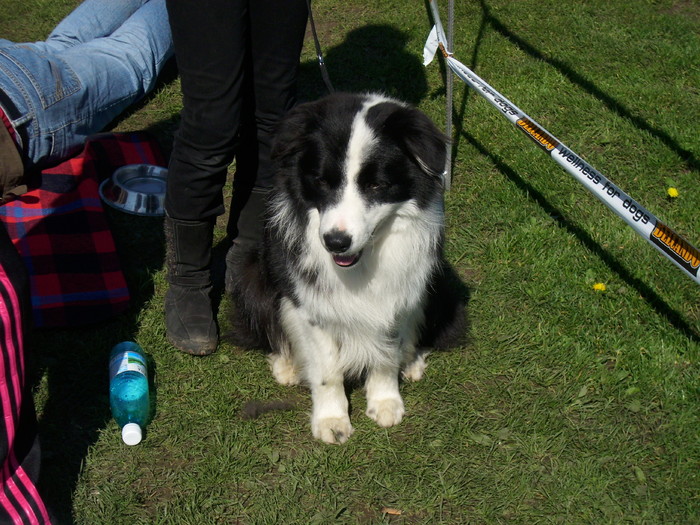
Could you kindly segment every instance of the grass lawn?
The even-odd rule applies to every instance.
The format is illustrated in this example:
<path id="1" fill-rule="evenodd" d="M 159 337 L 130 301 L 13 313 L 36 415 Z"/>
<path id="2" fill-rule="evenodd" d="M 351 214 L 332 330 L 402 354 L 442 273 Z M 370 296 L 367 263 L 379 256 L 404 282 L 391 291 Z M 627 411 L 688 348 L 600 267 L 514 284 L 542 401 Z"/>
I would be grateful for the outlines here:
<path id="1" fill-rule="evenodd" d="M 467 346 L 432 355 L 423 381 L 401 386 L 408 414 L 399 426 L 382 430 L 364 415 L 364 395 L 358 388 L 351 393 L 351 418 L 357 431 L 345 446 L 327 446 L 311 438 L 308 391 L 276 385 L 262 355 L 223 344 L 213 356 L 198 359 L 178 352 L 165 341 L 162 306 L 164 290 L 162 219 L 132 217 L 107 209 L 134 301 L 128 313 L 103 324 L 78 329 L 37 331 L 30 339 L 38 358 L 35 392 L 44 456 L 41 490 L 62 523 L 92 525 L 133 524 L 530 523 L 700 523 L 700 287 L 659 254 L 479 97 L 455 78 L 452 189 L 447 195 L 447 253 L 469 296 L 470 340 Z M 518 0 L 464 0 L 456 2 L 454 55 L 691 243 L 700 246 L 700 5 L 688 0 Z M 445 120 L 444 66 L 437 62 L 424 69 L 421 53 L 432 23 L 425 2 L 398 0 L 314 0 L 314 13 L 332 81 L 339 90 L 380 90 L 414 103 L 442 126 Z M 107 359 L 111 346 L 124 339 L 137 340 L 154 359 L 156 412 L 142 445 L 126 447 L 108 410 Z M 77 0 L 5 0 L 0 6 L 0 37 L 23 41 L 42 39 Z M 167 152 L 181 105 L 176 71 L 167 72 L 157 92 L 114 126 L 119 131 L 148 129 L 156 134 Z M 308 100 L 325 94 L 310 38 L 302 56 L 301 99 Z M 287 408 L 249 418 L 248 402 L 280 402 Z M 221 299 L 220 321 L 225 331 L 227 298 Z M 447 27 L 447 0 L 439 5 Z M 680 191 L 675 199 L 666 194 L 670 185 Z M 224 237 L 224 216 L 216 238 Z"/>

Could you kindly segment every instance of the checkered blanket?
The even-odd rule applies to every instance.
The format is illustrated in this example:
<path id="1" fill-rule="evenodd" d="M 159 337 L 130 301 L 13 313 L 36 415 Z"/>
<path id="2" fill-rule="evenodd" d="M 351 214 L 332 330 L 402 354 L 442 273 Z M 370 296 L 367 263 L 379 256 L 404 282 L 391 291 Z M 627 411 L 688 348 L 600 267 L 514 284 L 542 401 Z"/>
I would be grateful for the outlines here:
<path id="1" fill-rule="evenodd" d="M 39 187 L 0 207 L 0 218 L 29 270 L 32 307 L 35 326 L 44 327 L 78 326 L 105 320 L 123 311 L 128 307 L 130 296 L 120 264 L 114 241 L 98 192 L 99 183 L 117 168 L 127 164 L 145 163 L 165 166 L 165 161 L 157 143 L 149 134 L 138 132 L 119 134 L 102 134 L 88 140 L 82 153 L 57 166 L 43 171 Z"/>

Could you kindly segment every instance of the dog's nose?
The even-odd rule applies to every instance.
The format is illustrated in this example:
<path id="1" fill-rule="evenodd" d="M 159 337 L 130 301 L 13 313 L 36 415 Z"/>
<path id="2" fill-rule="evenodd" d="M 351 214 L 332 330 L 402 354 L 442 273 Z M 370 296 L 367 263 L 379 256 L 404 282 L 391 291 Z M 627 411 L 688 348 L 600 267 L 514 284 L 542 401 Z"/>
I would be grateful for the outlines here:
<path id="1" fill-rule="evenodd" d="M 324 234 L 323 238 L 326 248 L 333 253 L 344 253 L 349 249 L 352 243 L 352 237 L 346 233 L 336 229 Z"/>

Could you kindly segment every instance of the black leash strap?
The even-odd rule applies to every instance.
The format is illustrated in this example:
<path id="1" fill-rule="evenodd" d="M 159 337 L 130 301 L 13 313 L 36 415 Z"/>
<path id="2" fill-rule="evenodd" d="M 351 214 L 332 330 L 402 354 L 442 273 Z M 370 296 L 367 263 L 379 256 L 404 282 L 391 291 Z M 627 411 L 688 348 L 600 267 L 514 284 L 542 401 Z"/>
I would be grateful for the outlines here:
<path id="1" fill-rule="evenodd" d="M 316 30 L 311 7 L 310 0 L 307 0 L 308 14 L 310 23 L 315 45 L 321 75 L 325 85 L 329 93 L 334 93 L 335 90 L 330 80 L 326 67 Z"/>

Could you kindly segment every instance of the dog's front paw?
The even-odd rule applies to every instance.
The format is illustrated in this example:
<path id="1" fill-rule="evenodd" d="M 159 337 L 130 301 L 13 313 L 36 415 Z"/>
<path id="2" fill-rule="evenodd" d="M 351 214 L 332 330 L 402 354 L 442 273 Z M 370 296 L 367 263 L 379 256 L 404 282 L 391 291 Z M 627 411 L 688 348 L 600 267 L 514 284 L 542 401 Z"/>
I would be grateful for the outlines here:
<path id="1" fill-rule="evenodd" d="M 349 417 L 342 417 L 340 418 L 325 418 L 312 421 L 312 432 L 314 437 L 330 444 L 342 444 L 346 442 L 354 430 L 350 422 Z"/>
<path id="2" fill-rule="evenodd" d="M 291 357 L 276 353 L 269 356 L 269 361 L 273 376 L 280 384 L 288 386 L 296 385 L 300 383 L 299 375 Z"/>
<path id="3" fill-rule="evenodd" d="M 393 426 L 401 422 L 405 411 L 403 401 L 400 399 L 391 398 L 381 400 L 369 401 L 366 415 L 375 421 L 380 427 L 388 427 Z"/>
<path id="4" fill-rule="evenodd" d="M 413 361 L 406 365 L 402 372 L 403 377 L 408 380 L 413 381 L 417 381 L 422 378 L 426 368 L 427 364 L 425 358 L 427 354 L 422 353 L 417 355 Z"/>

